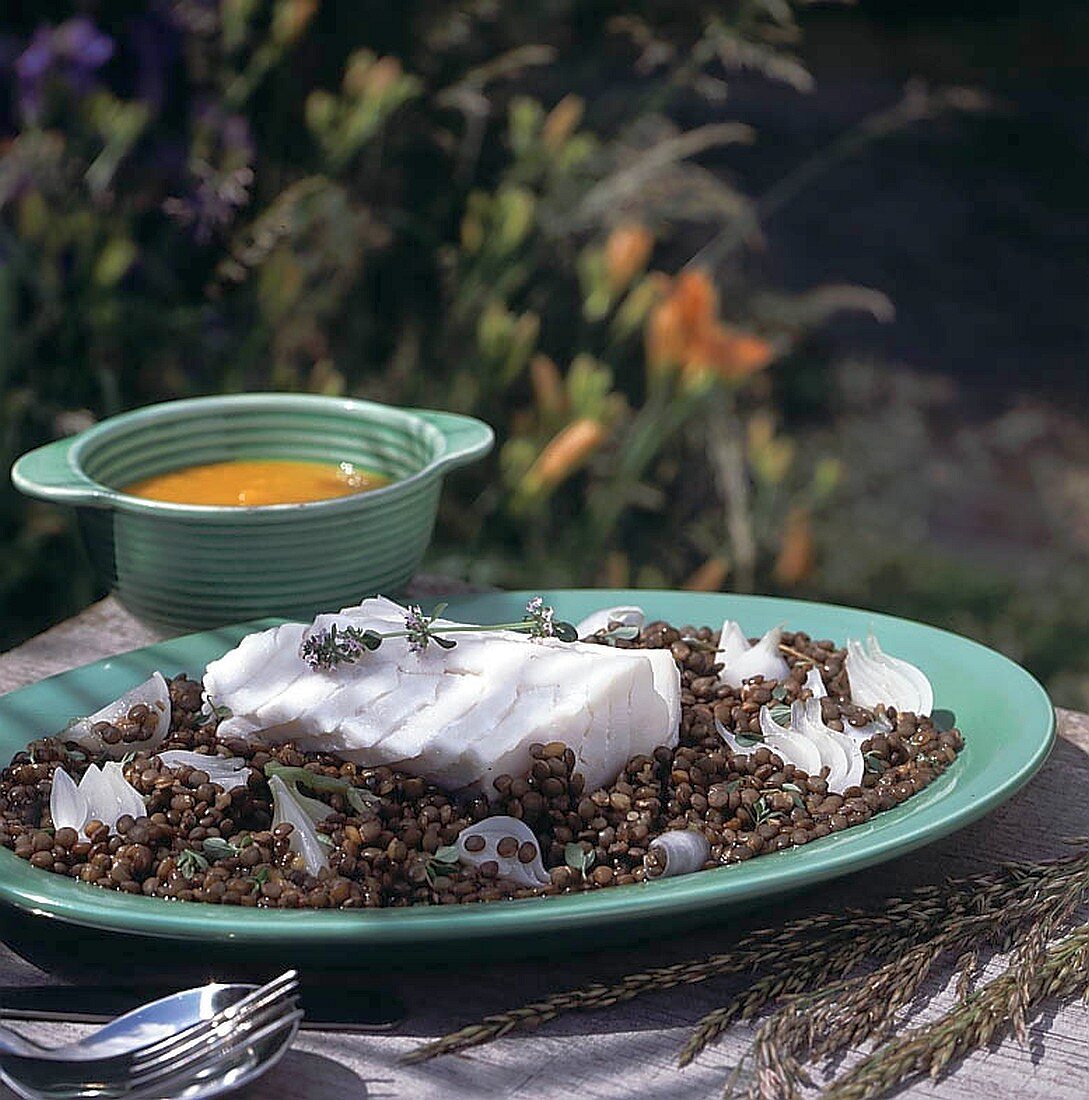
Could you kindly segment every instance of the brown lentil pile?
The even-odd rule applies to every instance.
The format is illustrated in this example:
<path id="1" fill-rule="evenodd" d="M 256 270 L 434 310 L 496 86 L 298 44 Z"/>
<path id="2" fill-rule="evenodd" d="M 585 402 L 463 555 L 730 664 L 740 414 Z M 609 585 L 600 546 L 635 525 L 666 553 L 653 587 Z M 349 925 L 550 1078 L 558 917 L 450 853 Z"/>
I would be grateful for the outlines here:
<path id="1" fill-rule="evenodd" d="M 930 719 L 886 709 L 881 717 L 851 702 L 844 666 L 845 650 L 801 632 L 783 634 L 781 650 L 791 672 L 781 683 L 755 678 L 736 690 L 717 679 L 716 632 L 655 621 L 634 640 L 609 642 L 624 648 L 669 648 L 682 673 L 682 714 L 679 745 L 632 758 L 610 787 L 587 791 L 573 751 L 559 741 L 531 747 L 532 764 L 524 776 L 498 776 L 493 806 L 482 796 L 458 797 L 424 780 L 383 767 L 365 768 L 330 755 L 217 736 L 218 719 L 202 712 L 201 685 L 180 675 L 171 682 L 171 733 L 161 748 L 243 758 L 250 768 L 247 784 L 227 792 L 199 768 L 166 767 L 139 747 L 147 714 L 131 712 L 112 729 L 95 729 L 107 745 L 122 741 L 133 748 L 123 764 L 125 776 L 147 801 L 146 817 L 121 817 L 113 833 L 99 822 L 88 822 L 82 838 L 73 828 L 54 829 L 48 812 L 53 772 L 61 764 L 77 782 L 92 760 L 62 736 L 33 742 L 0 773 L 0 843 L 38 868 L 123 892 L 167 899 L 262 908 L 369 908 L 487 901 L 591 890 L 643 881 L 659 869 L 649 843 L 666 830 L 696 827 L 709 841 L 707 868 L 739 862 L 840 832 L 906 800 L 940 775 L 964 745 L 958 729 L 939 730 Z M 805 698 L 805 675 L 817 667 L 829 694 L 821 703 L 824 721 L 833 728 L 862 727 L 883 716 L 887 730 L 862 743 L 867 768 L 859 786 L 831 794 L 823 775 L 806 775 L 758 743 L 746 754 L 731 753 L 717 730 L 716 721 L 736 736 L 758 736 L 760 706 Z M 273 811 L 264 768 L 270 764 L 304 769 L 358 788 L 366 797 L 351 805 L 343 792 L 306 790 L 330 806 L 330 816 L 316 828 L 329 839 L 328 868 L 313 877 L 291 847 L 291 824 L 272 827 Z M 498 877 L 494 860 L 476 868 L 458 864 L 452 846 L 464 828 L 496 813 L 522 819 L 536 833 L 550 885 L 520 889 Z M 531 844 L 518 858 L 531 862 Z"/>

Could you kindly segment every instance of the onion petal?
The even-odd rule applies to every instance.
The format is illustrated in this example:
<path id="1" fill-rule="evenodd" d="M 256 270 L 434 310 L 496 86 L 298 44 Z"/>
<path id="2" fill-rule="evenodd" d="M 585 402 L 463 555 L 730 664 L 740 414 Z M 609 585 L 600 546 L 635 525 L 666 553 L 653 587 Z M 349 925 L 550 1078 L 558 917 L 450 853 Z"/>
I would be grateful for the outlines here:
<path id="1" fill-rule="evenodd" d="M 308 873 L 316 877 L 321 869 L 328 866 L 327 850 L 320 840 L 313 821 L 298 799 L 279 776 L 274 775 L 268 781 L 273 800 L 273 830 L 280 824 L 285 823 L 294 826 L 290 835 L 290 848 L 301 856 Z"/>
<path id="2" fill-rule="evenodd" d="M 858 743 L 851 737 L 826 725 L 823 721 L 819 699 L 811 699 L 804 702 L 795 702 L 792 706 L 791 726 L 818 746 L 823 762 L 829 765 L 830 771 L 827 779 L 829 791 L 841 793 L 848 788 L 861 783 L 865 762 Z"/>
<path id="3" fill-rule="evenodd" d="M 790 727 L 783 727 L 773 718 L 768 707 L 763 705 L 759 713 L 759 720 L 764 743 L 786 763 L 792 764 L 808 775 L 817 776 L 823 764 L 819 751 L 814 743 Z"/>
<path id="4" fill-rule="evenodd" d="M 819 669 L 815 666 L 810 668 L 802 687 L 809 690 L 812 698 L 820 699 L 826 697 L 828 693 Z"/>
<path id="5" fill-rule="evenodd" d="M 208 774 L 211 783 L 221 786 L 225 792 L 248 785 L 249 767 L 243 759 L 238 757 L 224 757 L 181 750 L 170 750 L 156 755 L 163 765 L 170 768 L 181 767 L 201 770 Z"/>
<path id="6" fill-rule="evenodd" d="M 55 830 L 71 828 L 81 835 L 85 824 L 90 816 L 86 798 L 70 775 L 63 768 L 59 767 L 54 770 L 50 798 L 50 814 Z"/>
<path id="7" fill-rule="evenodd" d="M 710 856 L 710 845 L 705 835 L 696 828 L 670 829 L 653 839 L 647 848 L 660 853 L 661 862 L 651 861 L 647 868 L 647 877 L 669 877 L 700 871 Z"/>
<path id="8" fill-rule="evenodd" d="M 751 646 L 735 621 L 727 620 L 723 626 L 716 661 L 724 664 L 719 676 L 722 682 L 739 689 L 743 682 L 759 675 L 766 680 L 782 680 L 789 675 L 789 666 L 779 651 L 781 627 L 776 627 L 765 633 L 757 643 Z"/>
<path id="9" fill-rule="evenodd" d="M 639 606 L 617 606 L 596 610 L 578 623 L 575 628 L 577 634 L 580 639 L 588 637 L 602 630 L 606 630 L 615 625 L 637 628 L 641 630 L 645 622 L 645 611 Z"/>
<path id="10" fill-rule="evenodd" d="M 170 727 L 171 711 L 169 688 L 161 673 L 156 670 L 151 677 L 93 714 L 73 722 L 62 734 L 63 739 L 73 741 L 90 754 L 119 760 L 134 749 L 151 752 L 165 739 Z M 147 706 L 157 719 L 155 728 L 149 738 L 135 743 L 120 742 L 110 745 L 93 728 L 99 722 L 113 723 L 125 717 L 131 708 L 139 704 Z"/>
<path id="11" fill-rule="evenodd" d="M 920 669 L 906 661 L 889 656 L 882 651 L 873 633 L 868 636 L 865 647 L 856 640 L 848 639 L 845 665 L 853 703 L 866 707 L 891 706 L 900 713 L 913 713 L 919 716 L 928 716 L 933 710 L 933 689 L 928 679 Z"/>
<path id="12" fill-rule="evenodd" d="M 498 877 L 522 886 L 531 888 L 548 885 L 551 879 L 544 867 L 537 838 L 530 828 L 521 820 L 506 815 L 497 815 L 482 820 L 466 828 L 458 835 L 456 843 L 460 862 L 477 868 L 488 861 L 498 863 L 499 871 Z M 536 856 L 528 863 L 523 863 L 516 852 L 511 856 L 501 856 L 496 847 L 504 837 L 514 837 L 521 845 L 528 842 L 536 848 Z M 485 843 L 482 849 L 472 852 L 466 846 L 466 841 L 473 836 L 483 837 Z"/>

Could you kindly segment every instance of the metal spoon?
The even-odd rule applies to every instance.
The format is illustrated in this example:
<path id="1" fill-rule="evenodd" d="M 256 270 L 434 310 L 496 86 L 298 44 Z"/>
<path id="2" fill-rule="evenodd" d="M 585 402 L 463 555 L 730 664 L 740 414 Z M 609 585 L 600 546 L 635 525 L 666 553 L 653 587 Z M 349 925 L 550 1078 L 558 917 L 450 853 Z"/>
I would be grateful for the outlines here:
<path id="1" fill-rule="evenodd" d="M 54 1047 L 45 1047 L 5 1027 L 0 1026 L 0 1052 L 33 1058 L 63 1060 L 97 1058 L 128 1052 L 181 1031 L 204 1020 L 253 992 L 256 985 L 211 983 L 204 986 L 169 995 L 132 1010 L 77 1041 Z"/>
<path id="2" fill-rule="evenodd" d="M 212 1057 L 200 1067 L 174 1079 L 165 1080 L 146 1090 L 114 1091 L 101 1085 L 88 1087 L 85 1091 L 74 1091 L 66 1087 L 55 1090 L 32 1088 L 0 1071 L 5 1084 L 23 1100 L 80 1100 L 84 1098 L 122 1096 L 127 1100 L 206 1100 L 241 1088 L 262 1075 L 279 1061 L 289 1048 L 298 1029 L 301 1013 L 295 1012 L 261 1030 L 244 1044 Z"/>

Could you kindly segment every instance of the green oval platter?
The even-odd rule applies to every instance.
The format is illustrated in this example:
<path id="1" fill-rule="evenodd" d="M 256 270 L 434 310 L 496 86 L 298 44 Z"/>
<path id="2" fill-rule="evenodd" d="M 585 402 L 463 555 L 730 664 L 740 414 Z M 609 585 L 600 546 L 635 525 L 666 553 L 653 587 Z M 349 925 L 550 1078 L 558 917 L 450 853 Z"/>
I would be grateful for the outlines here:
<path id="1" fill-rule="evenodd" d="M 732 617 L 752 636 L 780 623 L 818 637 L 861 637 L 872 628 L 886 652 L 917 663 L 933 681 L 936 707 L 953 711 L 966 740 L 962 754 L 935 783 L 900 806 L 840 834 L 747 862 L 687 876 L 577 895 L 463 906 L 360 911 L 284 911 L 230 908 L 125 895 L 43 872 L 0 848 L 0 900 L 25 912 L 86 928 L 282 954 L 351 952 L 356 963 L 435 954 L 539 953 L 545 944 L 563 944 L 567 950 L 645 938 L 663 930 L 717 921 L 735 912 L 907 853 L 969 824 L 1009 798 L 1043 763 L 1054 741 L 1054 710 L 1042 687 L 1028 673 L 997 652 L 943 630 L 867 611 L 768 597 L 652 591 L 568 590 L 542 593 L 560 618 L 575 621 L 599 607 L 632 603 L 644 606 L 650 618 L 717 627 Z M 245 634 L 275 622 L 266 620 L 190 635 L 120 655 L 48 679 L 0 698 L 0 757 L 7 760 L 31 740 L 62 728 L 71 717 L 88 714 L 158 669 L 168 676 L 184 671 L 194 677 Z M 450 597 L 448 616 L 482 624 L 520 618 L 528 592 Z"/>

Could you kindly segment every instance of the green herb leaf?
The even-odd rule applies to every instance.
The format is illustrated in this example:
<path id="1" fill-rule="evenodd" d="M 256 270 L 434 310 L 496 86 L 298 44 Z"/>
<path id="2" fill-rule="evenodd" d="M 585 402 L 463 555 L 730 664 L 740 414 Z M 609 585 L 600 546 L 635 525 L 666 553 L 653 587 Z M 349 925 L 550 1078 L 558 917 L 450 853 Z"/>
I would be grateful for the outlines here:
<path id="1" fill-rule="evenodd" d="M 786 684 L 780 683 L 772 690 L 771 695 L 772 699 L 781 702 L 787 699 L 789 694 L 789 690 Z"/>
<path id="2" fill-rule="evenodd" d="M 584 874 L 588 872 L 594 864 L 596 857 L 594 850 L 585 851 L 580 842 L 570 842 L 565 845 L 564 853 L 565 864 L 570 868 Z"/>
<path id="3" fill-rule="evenodd" d="M 774 817 L 782 816 L 782 811 L 773 810 L 767 800 L 762 796 L 749 808 L 754 820 L 754 825 L 758 826 Z"/>
<path id="4" fill-rule="evenodd" d="M 578 635 L 574 625 L 565 621 L 555 621 L 553 625 L 554 632 L 553 636 L 564 642 L 574 642 L 578 640 Z"/>
<path id="5" fill-rule="evenodd" d="M 889 762 L 875 752 L 871 751 L 864 754 L 864 766 L 866 771 L 872 774 L 881 774 L 889 768 Z"/>
<path id="6" fill-rule="evenodd" d="M 773 720 L 780 725 L 786 726 L 790 724 L 792 713 L 790 706 L 782 703 L 778 703 L 769 707 L 769 713 Z"/>
<path id="7" fill-rule="evenodd" d="M 793 801 L 796 808 L 805 809 L 805 801 L 801 789 L 794 783 L 787 782 L 782 784 L 782 789 L 791 795 Z"/>
<path id="8" fill-rule="evenodd" d="M 366 812 L 381 803 L 381 799 L 370 791 L 350 785 L 345 792 L 346 799 L 351 807 L 358 813 Z"/>
<path id="9" fill-rule="evenodd" d="M 747 748 L 759 746 L 763 744 L 763 738 L 761 735 L 752 733 L 748 731 L 735 733 L 735 740 L 743 747 Z"/>
<path id="10" fill-rule="evenodd" d="M 434 863 L 451 866 L 452 867 L 458 865 L 460 861 L 460 852 L 457 845 L 446 845 L 438 848 L 433 854 L 431 858 Z"/>
<path id="11" fill-rule="evenodd" d="M 233 844 L 221 837 L 208 837 L 203 842 L 202 846 L 205 854 L 212 859 L 221 859 L 235 857 L 241 853 L 242 847 Z"/>
<path id="12" fill-rule="evenodd" d="M 207 870 L 209 866 L 209 860 L 199 852 L 193 849 L 184 849 L 176 858 L 176 865 L 179 871 L 185 878 L 189 879 L 199 872 Z"/>
<path id="13" fill-rule="evenodd" d="M 278 776 L 297 794 L 300 785 L 317 792 L 341 793 L 356 812 L 364 812 L 380 802 L 379 798 L 369 791 L 356 787 L 346 778 L 329 776 L 300 767 L 289 766 L 270 761 L 263 766 L 266 778 Z"/>
<path id="14" fill-rule="evenodd" d="M 931 720 L 936 730 L 940 733 L 947 732 L 956 727 L 956 718 L 955 714 L 952 710 L 944 709 L 938 709 L 931 712 Z"/>

